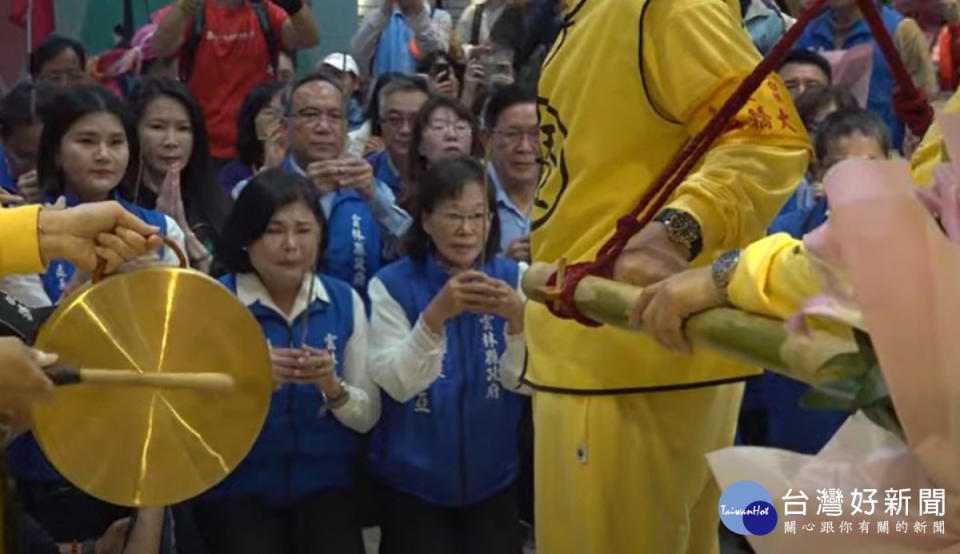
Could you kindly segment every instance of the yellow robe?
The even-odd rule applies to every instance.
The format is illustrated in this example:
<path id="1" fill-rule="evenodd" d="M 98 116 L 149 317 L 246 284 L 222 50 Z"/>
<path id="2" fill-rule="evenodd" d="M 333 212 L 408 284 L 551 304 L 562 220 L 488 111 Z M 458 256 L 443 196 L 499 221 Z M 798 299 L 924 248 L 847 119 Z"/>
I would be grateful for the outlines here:
<path id="1" fill-rule="evenodd" d="M 755 242 L 744 249 L 727 289 L 728 297 L 732 305 L 746 311 L 784 319 L 796 313 L 806 299 L 820 292 L 819 282 L 811 267 L 810 259 L 802 241 L 784 233 L 778 233 Z"/>
<path id="2" fill-rule="evenodd" d="M 760 59 L 732 10 L 717 0 L 585 0 L 568 15 L 571 22 L 548 55 L 539 87 L 544 169 L 534 203 L 531 238 L 533 261 L 555 262 L 562 257 L 571 263 L 591 260 L 614 229 L 618 218 L 632 208 L 685 142 L 700 129 Z M 702 224 L 704 248 L 695 264 L 709 263 L 719 251 L 748 244 L 761 236 L 807 167 L 808 139 L 779 78 L 771 76 L 671 199 L 668 206 L 689 211 Z M 710 353 L 687 356 L 668 353 L 647 337 L 608 327 L 596 329 L 553 317 L 543 305 L 530 303 L 527 313 L 528 381 L 541 389 L 586 392 L 617 392 L 727 381 L 756 373 L 754 369 Z M 643 41 L 637 31 L 642 16 L 644 23 Z"/>
<path id="3" fill-rule="evenodd" d="M 0 275 L 37 273 L 43 270 L 43 264 L 39 251 L 37 223 L 40 206 L 28 206 L 14 209 L 0 209 Z"/>
<path id="4" fill-rule="evenodd" d="M 729 384 L 759 371 L 715 355 L 699 354 L 689 357 L 667 353 L 646 337 L 606 327 L 596 330 L 558 319 L 533 302 L 527 308 L 528 369 L 525 378 L 535 387 L 537 549 L 548 554 L 607 554 L 717 552 L 718 492 L 703 454 L 731 444 L 743 385 Z M 545 166 L 534 204 L 532 242 L 533 260 L 553 262 L 564 256 L 571 263 L 592 259 L 621 216 L 632 207 L 687 140 L 696 133 L 760 59 L 743 29 L 735 6 L 715 0 L 568 0 L 565 9 L 567 24 L 547 58 L 538 91 Z M 760 237 L 805 170 L 809 159 L 808 139 L 779 78 L 768 79 L 668 203 L 691 214 L 702 224 L 704 249 L 696 264 L 708 263 L 721 250 L 745 245 Z"/>

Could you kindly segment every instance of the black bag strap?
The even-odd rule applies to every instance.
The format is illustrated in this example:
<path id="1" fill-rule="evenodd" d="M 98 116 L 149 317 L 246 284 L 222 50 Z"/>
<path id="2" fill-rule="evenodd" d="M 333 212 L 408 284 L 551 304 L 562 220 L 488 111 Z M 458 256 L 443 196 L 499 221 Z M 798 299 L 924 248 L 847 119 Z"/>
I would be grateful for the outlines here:
<path id="1" fill-rule="evenodd" d="M 180 65 L 181 80 L 186 84 L 193 75 L 194 58 L 198 46 L 203 37 L 205 22 L 205 6 L 201 5 L 193 19 L 192 30 L 181 50 Z M 265 3 L 261 0 L 252 0 L 250 5 L 254 12 L 268 48 L 271 69 L 276 77 L 279 61 L 279 44 L 271 27 Z"/>
<path id="2" fill-rule="evenodd" d="M 273 32 L 269 19 L 265 2 L 261 0 L 252 0 L 251 5 L 257 18 L 262 33 L 267 44 L 271 68 L 275 78 L 278 74 L 279 50 L 279 43 Z"/>
<path id="3" fill-rule="evenodd" d="M 470 44 L 479 44 L 480 34 L 483 16 L 486 6 L 486 2 L 476 5 L 473 15 L 470 39 Z"/>
<path id="4" fill-rule="evenodd" d="M 203 31 L 205 23 L 205 14 L 206 8 L 205 4 L 201 4 L 193 18 L 193 23 L 191 27 L 191 32 L 187 38 L 182 48 L 179 62 L 181 79 L 184 83 L 188 83 L 192 76 L 194 61 L 196 50 L 203 35 Z"/>

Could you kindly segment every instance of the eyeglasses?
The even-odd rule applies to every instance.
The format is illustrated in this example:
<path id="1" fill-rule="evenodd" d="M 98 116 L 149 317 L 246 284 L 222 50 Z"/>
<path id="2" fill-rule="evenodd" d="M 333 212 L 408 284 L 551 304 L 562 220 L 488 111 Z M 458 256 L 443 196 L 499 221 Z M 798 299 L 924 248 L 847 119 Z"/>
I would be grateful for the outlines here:
<path id="1" fill-rule="evenodd" d="M 443 132 L 446 130 L 451 130 L 460 135 L 464 135 L 472 132 L 472 127 L 468 122 L 461 120 L 454 121 L 437 119 L 429 122 L 427 129 L 433 132 Z"/>
<path id="2" fill-rule="evenodd" d="M 510 146 L 519 146 L 524 139 L 529 140 L 535 147 L 539 146 L 540 138 L 540 132 L 539 128 L 520 129 L 521 128 L 511 128 L 504 130 L 494 130 L 494 134 L 501 136 Z"/>
<path id="3" fill-rule="evenodd" d="M 473 229 L 482 228 L 486 222 L 492 220 L 492 214 L 487 214 L 480 212 L 472 214 L 463 214 L 451 212 L 444 212 L 437 215 L 442 226 L 449 230 L 456 230 L 462 227 L 467 227 Z"/>
<path id="4" fill-rule="evenodd" d="M 413 126 L 416 116 L 416 112 L 404 115 L 397 113 L 390 114 L 383 119 L 384 122 L 392 128 L 397 129 L 402 129 L 405 125 Z"/>
<path id="5" fill-rule="evenodd" d="M 68 84 L 81 82 L 85 79 L 86 75 L 82 70 L 67 70 L 65 71 L 55 71 L 43 72 L 38 76 L 38 80 L 45 83 L 62 84 Z"/>
<path id="6" fill-rule="evenodd" d="M 344 119 L 343 111 L 337 110 L 323 111 L 315 109 L 304 109 L 292 114 L 292 118 L 304 124 L 311 126 L 315 125 L 326 119 L 327 122 L 336 125 L 340 125 Z"/>

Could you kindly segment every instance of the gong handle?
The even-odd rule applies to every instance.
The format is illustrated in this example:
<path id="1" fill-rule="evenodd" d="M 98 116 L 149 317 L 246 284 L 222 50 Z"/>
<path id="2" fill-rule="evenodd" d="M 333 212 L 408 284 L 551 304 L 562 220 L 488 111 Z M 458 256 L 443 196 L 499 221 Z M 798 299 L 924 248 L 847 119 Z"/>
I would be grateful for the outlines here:
<path id="1" fill-rule="evenodd" d="M 180 268 L 187 268 L 188 264 L 186 256 L 177 243 L 168 237 L 163 236 L 162 239 L 164 244 L 173 250 L 178 259 Z M 91 283 L 97 283 L 102 279 L 104 270 L 106 266 L 106 260 L 101 258 L 98 263 L 91 277 Z"/>
<path id="2" fill-rule="evenodd" d="M 203 392 L 232 392 L 236 386 L 232 375 L 221 373 L 144 373 L 134 370 L 84 369 L 65 368 L 61 366 L 47 371 L 56 385 L 66 385 L 84 383 L 89 385 L 112 386 L 129 386 L 151 388 L 193 390 Z"/>

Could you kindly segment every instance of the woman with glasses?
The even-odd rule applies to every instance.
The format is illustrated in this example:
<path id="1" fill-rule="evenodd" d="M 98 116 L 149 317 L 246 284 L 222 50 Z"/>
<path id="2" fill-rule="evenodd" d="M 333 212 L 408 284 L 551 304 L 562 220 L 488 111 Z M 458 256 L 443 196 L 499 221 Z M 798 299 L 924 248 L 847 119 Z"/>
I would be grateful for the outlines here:
<path id="1" fill-rule="evenodd" d="M 368 444 L 371 474 L 382 486 L 382 554 L 519 553 L 521 545 L 516 496 L 518 468 L 517 431 L 521 410 L 518 382 L 525 354 L 523 338 L 523 300 L 518 289 L 522 268 L 516 262 L 497 255 L 499 234 L 492 190 L 483 190 L 483 166 L 476 159 L 461 157 L 437 162 L 421 179 L 420 208 L 408 238 L 408 256 L 382 269 L 368 285 L 372 306 L 369 371 L 382 390 L 382 417 Z"/>
<path id="2" fill-rule="evenodd" d="M 440 161 L 466 155 L 483 158 L 483 151 L 478 123 L 473 114 L 456 100 L 441 96 L 434 96 L 423 105 L 418 113 L 413 126 L 410 154 L 409 182 L 405 192 L 404 206 L 415 209 L 418 186 L 418 182 L 423 174 L 434 164 Z"/>

